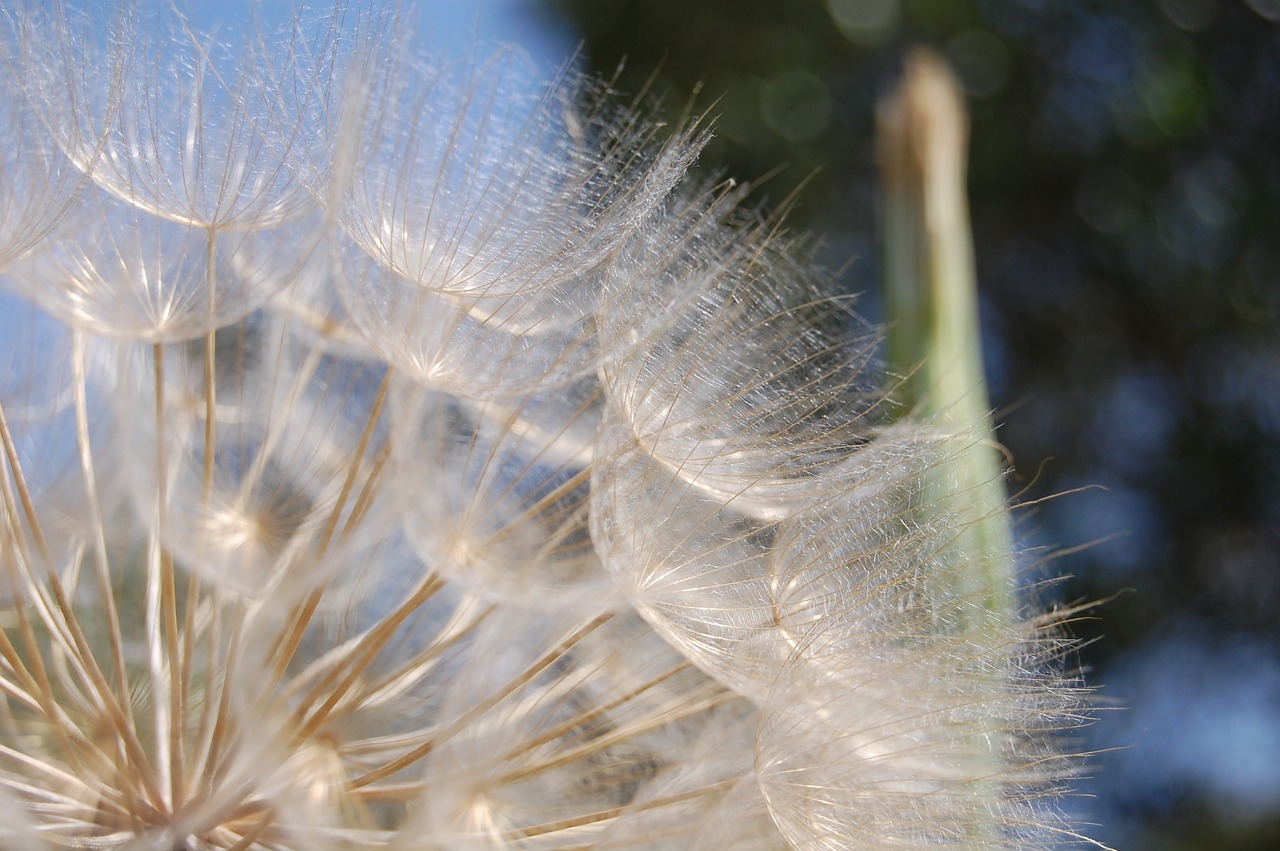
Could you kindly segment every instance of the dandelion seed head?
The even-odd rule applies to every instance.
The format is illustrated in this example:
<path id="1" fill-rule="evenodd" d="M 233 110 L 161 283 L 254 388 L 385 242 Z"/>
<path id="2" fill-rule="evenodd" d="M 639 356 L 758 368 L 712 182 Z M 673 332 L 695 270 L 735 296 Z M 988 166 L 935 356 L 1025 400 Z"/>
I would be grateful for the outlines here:
<path id="1" fill-rule="evenodd" d="M 8 847 L 243 849 L 701 849 L 1039 847 L 1066 828 L 1051 804 L 1065 774 L 1051 740 L 1076 712 L 1077 688 L 1053 668 L 1067 646 L 1040 620 L 1012 616 L 983 629 L 989 602 L 949 543 L 969 521 L 920 482 L 954 453 L 955 437 L 892 408 L 875 362 L 877 337 L 775 221 L 743 210 L 744 190 L 681 186 L 706 136 L 697 119 L 663 137 L 639 108 L 616 105 L 607 87 L 563 68 L 546 82 L 510 51 L 457 64 L 409 54 L 395 7 L 301 12 L 284 28 L 205 33 L 188 7 L 126 5 L 99 29 L 85 12 L 55 2 L 44 14 L 28 3 L 2 15 L 0 62 L 23 73 L 0 97 L 0 270 L 3 278 L 0 376 L 0 843 Z"/>

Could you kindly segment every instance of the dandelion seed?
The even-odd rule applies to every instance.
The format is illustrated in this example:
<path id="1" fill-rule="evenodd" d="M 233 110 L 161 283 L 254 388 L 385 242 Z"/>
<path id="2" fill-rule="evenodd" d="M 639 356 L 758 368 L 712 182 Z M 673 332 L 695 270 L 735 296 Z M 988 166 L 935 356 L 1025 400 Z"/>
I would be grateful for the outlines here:
<path id="1" fill-rule="evenodd" d="M 34 106 L 43 91 L 54 84 L 48 78 L 52 71 L 36 46 L 44 43 L 39 34 L 43 20 L 38 10 L 23 4 L 17 8 L 0 10 L 0 64 L 6 83 L 0 95 L 0 261 L 0 270 L 38 245 L 64 215 L 87 181 L 85 173 L 64 159 Z M 95 139 L 84 142 L 86 161 L 93 161 L 100 151 Z M 111 94 L 104 92 L 106 102 L 111 103 Z"/>

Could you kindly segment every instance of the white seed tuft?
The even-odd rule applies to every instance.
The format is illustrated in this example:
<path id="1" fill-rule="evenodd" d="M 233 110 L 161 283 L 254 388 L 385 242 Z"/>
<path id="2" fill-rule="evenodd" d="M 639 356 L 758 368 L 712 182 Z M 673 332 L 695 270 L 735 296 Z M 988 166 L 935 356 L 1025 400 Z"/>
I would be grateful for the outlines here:
<path id="1" fill-rule="evenodd" d="M 0 846 L 18 849 L 744 849 L 1040 847 L 1073 834 L 1052 803 L 1068 770 L 1053 741 L 1076 718 L 1078 688 L 1053 671 L 1067 644 L 1049 635 L 1051 618 L 972 617 L 993 596 L 955 579 L 970 567 L 948 544 L 966 523 L 920 482 L 957 444 L 889 405 L 875 357 L 878 338 L 775 222 L 741 211 L 742 192 L 681 186 L 706 134 L 694 120 L 664 138 L 641 112 L 615 105 L 607 87 L 564 70 L 545 83 L 511 52 L 457 66 L 411 55 L 395 9 L 303 11 L 279 33 L 250 20 L 240 32 L 203 33 L 196 5 L 124 3 L 107 22 L 58 3 L 31 3 L 0 14 L 0 231 Z"/>

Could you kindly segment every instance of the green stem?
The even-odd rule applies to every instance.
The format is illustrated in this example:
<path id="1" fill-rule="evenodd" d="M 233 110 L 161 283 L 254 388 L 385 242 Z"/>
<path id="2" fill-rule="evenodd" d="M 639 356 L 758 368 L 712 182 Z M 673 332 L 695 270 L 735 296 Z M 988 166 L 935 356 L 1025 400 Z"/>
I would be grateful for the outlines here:
<path id="1" fill-rule="evenodd" d="M 886 272 L 890 370 L 903 378 L 895 394 L 911 414 L 939 429 L 946 442 L 945 459 L 929 472 L 924 510 L 957 519 L 957 532 L 943 560 L 943 586 L 960 604 L 960 630 L 1007 636 L 1014 613 L 1013 550 L 1001 460 L 993 435 L 981 354 L 973 253 L 965 189 L 965 163 L 968 128 L 960 91 L 940 58 L 919 51 L 910 58 L 902 89 L 882 105 L 878 140 L 885 188 Z"/>

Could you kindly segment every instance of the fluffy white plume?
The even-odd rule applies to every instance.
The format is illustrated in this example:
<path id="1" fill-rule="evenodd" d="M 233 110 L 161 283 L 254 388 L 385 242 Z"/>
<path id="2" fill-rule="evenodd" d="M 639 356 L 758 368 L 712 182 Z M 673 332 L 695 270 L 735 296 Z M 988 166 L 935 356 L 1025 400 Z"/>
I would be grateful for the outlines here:
<path id="1" fill-rule="evenodd" d="M 739 211 L 740 193 L 679 186 L 703 142 L 696 120 L 666 135 L 595 82 L 565 71 L 545 83 L 510 52 L 454 66 L 409 54 L 394 10 L 303 12 L 281 32 L 203 33 L 195 9 L 127 4 L 109 21 L 34 1 L 2 16 L 0 113 L 0 735 L 0 845 L 21 849 L 745 849 L 1039 847 L 1072 834 L 1051 801 L 1066 773 L 1052 738 L 1070 724 L 1077 691 L 1055 673 L 1051 621 L 972 611 L 991 595 L 959 595 L 968 566 L 948 545 L 961 523 L 920 482 L 955 446 L 889 406 L 874 363 L 878 336 L 771 222 Z"/>

